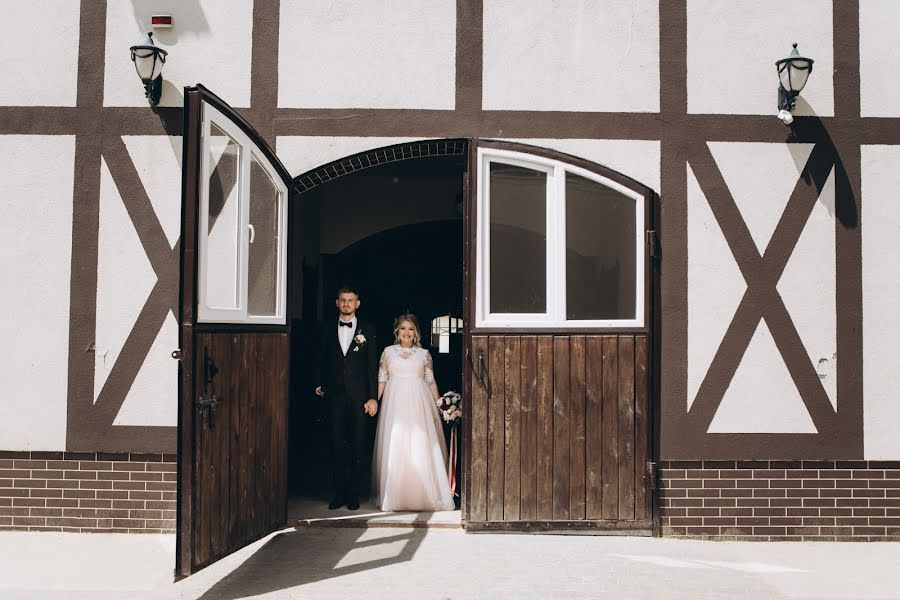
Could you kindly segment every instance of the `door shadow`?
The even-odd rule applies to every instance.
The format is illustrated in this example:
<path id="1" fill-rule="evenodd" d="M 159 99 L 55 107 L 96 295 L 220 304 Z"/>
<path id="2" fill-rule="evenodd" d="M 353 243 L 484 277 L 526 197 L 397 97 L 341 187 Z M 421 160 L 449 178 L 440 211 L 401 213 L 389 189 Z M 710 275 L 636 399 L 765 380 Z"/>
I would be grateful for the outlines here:
<path id="1" fill-rule="evenodd" d="M 236 599 L 300 587 L 311 583 L 354 574 L 410 561 L 418 550 L 427 533 L 425 528 L 370 528 L 312 527 L 302 526 L 276 535 L 246 561 L 207 591 L 201 599 Z M 427 520 L 428 514 L 418 515 Z"/>

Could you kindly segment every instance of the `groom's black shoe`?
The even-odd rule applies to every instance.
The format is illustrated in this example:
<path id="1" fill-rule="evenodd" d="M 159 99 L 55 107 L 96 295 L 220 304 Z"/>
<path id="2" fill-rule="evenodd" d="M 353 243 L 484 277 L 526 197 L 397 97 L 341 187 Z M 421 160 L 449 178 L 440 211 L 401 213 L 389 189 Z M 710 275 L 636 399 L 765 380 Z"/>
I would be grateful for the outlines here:
<path id="1" fill-rule="evenodd" d="M 353 496 L 348 499 L 347 504 L 347 508 L 350 510 L 356 510 L 360 508 L 360 505 L 357 497 Z"/>
<path id="2" fill-rule="evenodd" d="M 345 504 L 345 499 L 343 495 L 337 493 L 334 497 L 329 504 L 328 507 L 329 510 L 335 510 L 341 507 Z"/>

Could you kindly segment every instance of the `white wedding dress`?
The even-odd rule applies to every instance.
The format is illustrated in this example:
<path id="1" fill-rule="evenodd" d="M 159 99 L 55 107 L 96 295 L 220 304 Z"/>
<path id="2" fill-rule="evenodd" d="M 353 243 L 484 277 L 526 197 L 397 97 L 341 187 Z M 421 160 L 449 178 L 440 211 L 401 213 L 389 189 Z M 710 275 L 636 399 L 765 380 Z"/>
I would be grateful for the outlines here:
<path id="1" fill-rule="evenodd" d="M 429 386 L 434 380 L 432 360 L 429 351 L 419 347 L 405 349 L 397 344 L 385 349 L 380 360 L 378 380 L 386 383 L 380 406 L 373 460 L 373 497 L 377 506 L 383 511 L 417 510 L 453 510 L 455 506 L 450 490 L 447 467 L 448 457 L 440 416 Z"/>

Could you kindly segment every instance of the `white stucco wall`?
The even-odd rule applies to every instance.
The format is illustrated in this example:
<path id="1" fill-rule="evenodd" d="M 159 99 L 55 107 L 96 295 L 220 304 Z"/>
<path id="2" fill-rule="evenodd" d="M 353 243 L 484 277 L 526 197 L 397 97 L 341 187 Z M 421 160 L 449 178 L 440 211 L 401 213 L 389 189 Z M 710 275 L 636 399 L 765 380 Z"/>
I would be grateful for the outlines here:
<path id="1" fill-rule="evenodd" d="M 896 0 L 861 0 L 859 25 L 860 31 L 860 106 L 862 116 L 889 117 L 900 117 L 900 82 L 895 74 L 900 72 L 900 52 L 897 52 L 897 41 L 900 36 L 900 12 Z"/>
<path id="2" fill-rule="evenodd" d="M 532 0 L 526 3 L 515 0 L 484 0 L 483 107 L 489 110 L 534 110 L 651 112 L 659 109 L 659 13 L 657 0 Z"/>
<path id="3" fill-rule="evenodd" d="M 3 351 L 0 370 L 3 392 L 0 396 L 0 448 L 10 450 L 65 450 L 66 432 L 69 342 L 69 310 L 72 245 L 73 186 L 75 136 L 35 136 L 1 135 L 0 143 L 0 194 L 3 204 L 3 217 L 0 221 L 0 303 L 0 341 Z"/>
<path id="4" fill-rule="evenodd" d="M 281 2 L 280 30 L 289 34 L 280 36 L 278 105 L 282 107 L 307 108 L 406 108 L 451 109 L 455 106 L 455 76 L 456 4 L 445 0 L 356 0 L 337 2 L 330 0 L 295 0 Z"/>
<path id="5" fill-rule="evenodd" d="M 741 2 L 714 0 L 687 0 L 688 27 L 687 55 L 688 111 L 692 113 L 750 114 L 776 114 L 778 81 L 774 62 L 788 56 L 795 41 L 800 53 L 814 59 L 813 71 L 797 103 L 796 115 L 832 116 L 834 111 L 833 88 L 832 0 L 797 0 L 790 2 L 775 0 L 755 0 L 751 2 Z"/>
<path id="6" fill-rule="evenodd" d="M 5 79 L 0 88 L 0 105 L 11 106 L 74 106 L 76 102 L 80 3 L 76 0 L 32 0 L 26 3 L 13 0 L 0 0 L 0 9 L 7 24 L 0 38 L 0 71 Z"/>
<path id="7" fill-rule="evenodd" d="M 900 370 L 898 366 L 898 341 L 900 333 L 900 270 L 896 259 L 900 228 L 900 146 L 862 146 L 862 204 L 863 306 L 864 322 L 863 333 L 864 447 L 866 459 L 900 459 Z"/>
<path id="8" fill-rule="evenodd" d="M 65 447 L 75 137 L 1 135 L 0 198 L 6 210 L 0 222 L 0 340 L 29 340 L 23 350 L 6 342 L 0 368 L 0 448 L 59 450 Z M 533 0 L 484 0 L 483 107 L 488 110 L 655 112 L 661 105 L 659 0 Z M 386 1 L 281 0 L 277 104 L 283 108 L 454 109 L 456 75 L 456 5 L 442 0 Z M 688 109 L 690 113 L 770 115 L 776 112 L 775 61 L 786 56 L 793 42 L 817 63 L 796 110 L 799 115 L 834 115 L 832 0 L 755 1 L 686 0 Z M 151 14 L 173 14 L 175 28 L 154 32 L 159 45 L 169 51 L 162 106 L 181 106 L 182 85 L 202 82 L 238 109 L 250 106 L 253 0 L 108 0 L 107 9 L 103 101 L 107 107 L 147 107 L 127 47 L 144 41 Z M 896 145 L 862 147 L 863 330 L 865 455 L 871 459 L 900 459 L 900 408 L 896 342 L 900 335 L 900 277 L 893 258 L 900 230 L 900 151 Z M 5 75 L 0 107 L 74 106 L 77 96 L 79 1 L 0 1 L 0 7 L 15 19 L 0 38 L 0 64 Z M 687 397 L 677 399 L 690 408 L 747 286 L 690 164 L 687 171 L 688 300 Z M 105 159 L 101 164 L 95 382 L 95 399 L 101 392 L 156 279 Z M 842 408 L 837 391 L 834 178 L 832 172 L 777 286 L 833 408 Z M 709 431 L 717 432 L 811 432 L 815 429 L 776 346 L 770 322 L 760 321 Z M 760 254 L 765 252 L 812 145 L 711 142 L 709 147 Z M 892 0 L 860 0 L 860 113 L 867 117 L 900 117 L 900 84 L 893 73 L 900 70 L 900 4 Z M 177 340 L 176 319 L 167 314 L 114 422 L 119 425 L 174 425 L 177 365 L 168 357 Z M 123 140 L 171 249 L 180 236 L 180 137 L 124 136 Z M 611 167 L 662 193 L 659 140 L 505 138 L 569 153 Z M 289 136 L 276 139 L 277 153 L 293 175 L 361 151 L 419 139 L 414 125 L 379 122 L 376 126 L 411 137 Z M 336 125 L 343 131 L 367 131 L 369 124 L 361 120 Z M 63 128 L 52 117 L 28 127 Z M 148 111 L 141 126 L 156 125 Z"/>

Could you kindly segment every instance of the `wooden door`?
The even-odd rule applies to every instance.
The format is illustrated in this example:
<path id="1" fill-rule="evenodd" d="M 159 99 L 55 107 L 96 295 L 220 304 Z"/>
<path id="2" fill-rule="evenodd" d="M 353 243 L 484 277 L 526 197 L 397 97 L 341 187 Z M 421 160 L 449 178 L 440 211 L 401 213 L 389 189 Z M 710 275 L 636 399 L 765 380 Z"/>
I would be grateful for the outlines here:
<path id="1" fill-rule="evenodd" d="M 200 85 L 186 88 L 183 169 L 182 263 L 179 403 L 179 477 L 176 576 L 187 576 L 270 532 L 286 521 L 288 384 L 290 339 L 287 293 L 287 212 L 292 184 L 286 170 L 252 127 L 219 98 Z"/>
<path id="2" fill-rule="evenodd" d="M 602 166 L 543 149 L 514 144 L 481 140 L 471 143 L 467 203 L 468 253 L 466 395 L 469 403 L 464 428 L 466 482 L 463 515 L 467 530 L 500 529 L 535 531 L 587 530 L 649 534 L 653 531 L 653 402 L 656 283 L 654 215 L 656 198 L 652 191 Z M 590 224 L 598 236 L 621 236 L 633 242 L 600 244 L 581 233 L 577 209 L 586 206 L 582 220 L 601 217 L 625 219 L 622 224 Z M 543 273 L 544 287 L 534 294 L 531 312 L 517 298 L 529 291 L 519 280 L 532 278 L 532 271 Z M 622 270 L 576 270 L 589 248 L 600 248 L 591 266 L 607 260 Z M 577 276 L 597 302 L 579 302 L 578 293 L 586 293 L 568 280 Z M 588 203 L 615 203 L 619 208 L 597 209 Z M 592 284 L 587 280 L 595 272 L 606 278 Z M 623 288 L 610 296 L 606 287 L 614 284 Z M 618 247 L 624 256 L 601 256 Z M 587 320 L 577 311 L 587 311 L 595 317 Z M 529 217 L 529 205 L 538 206 Z"/>

